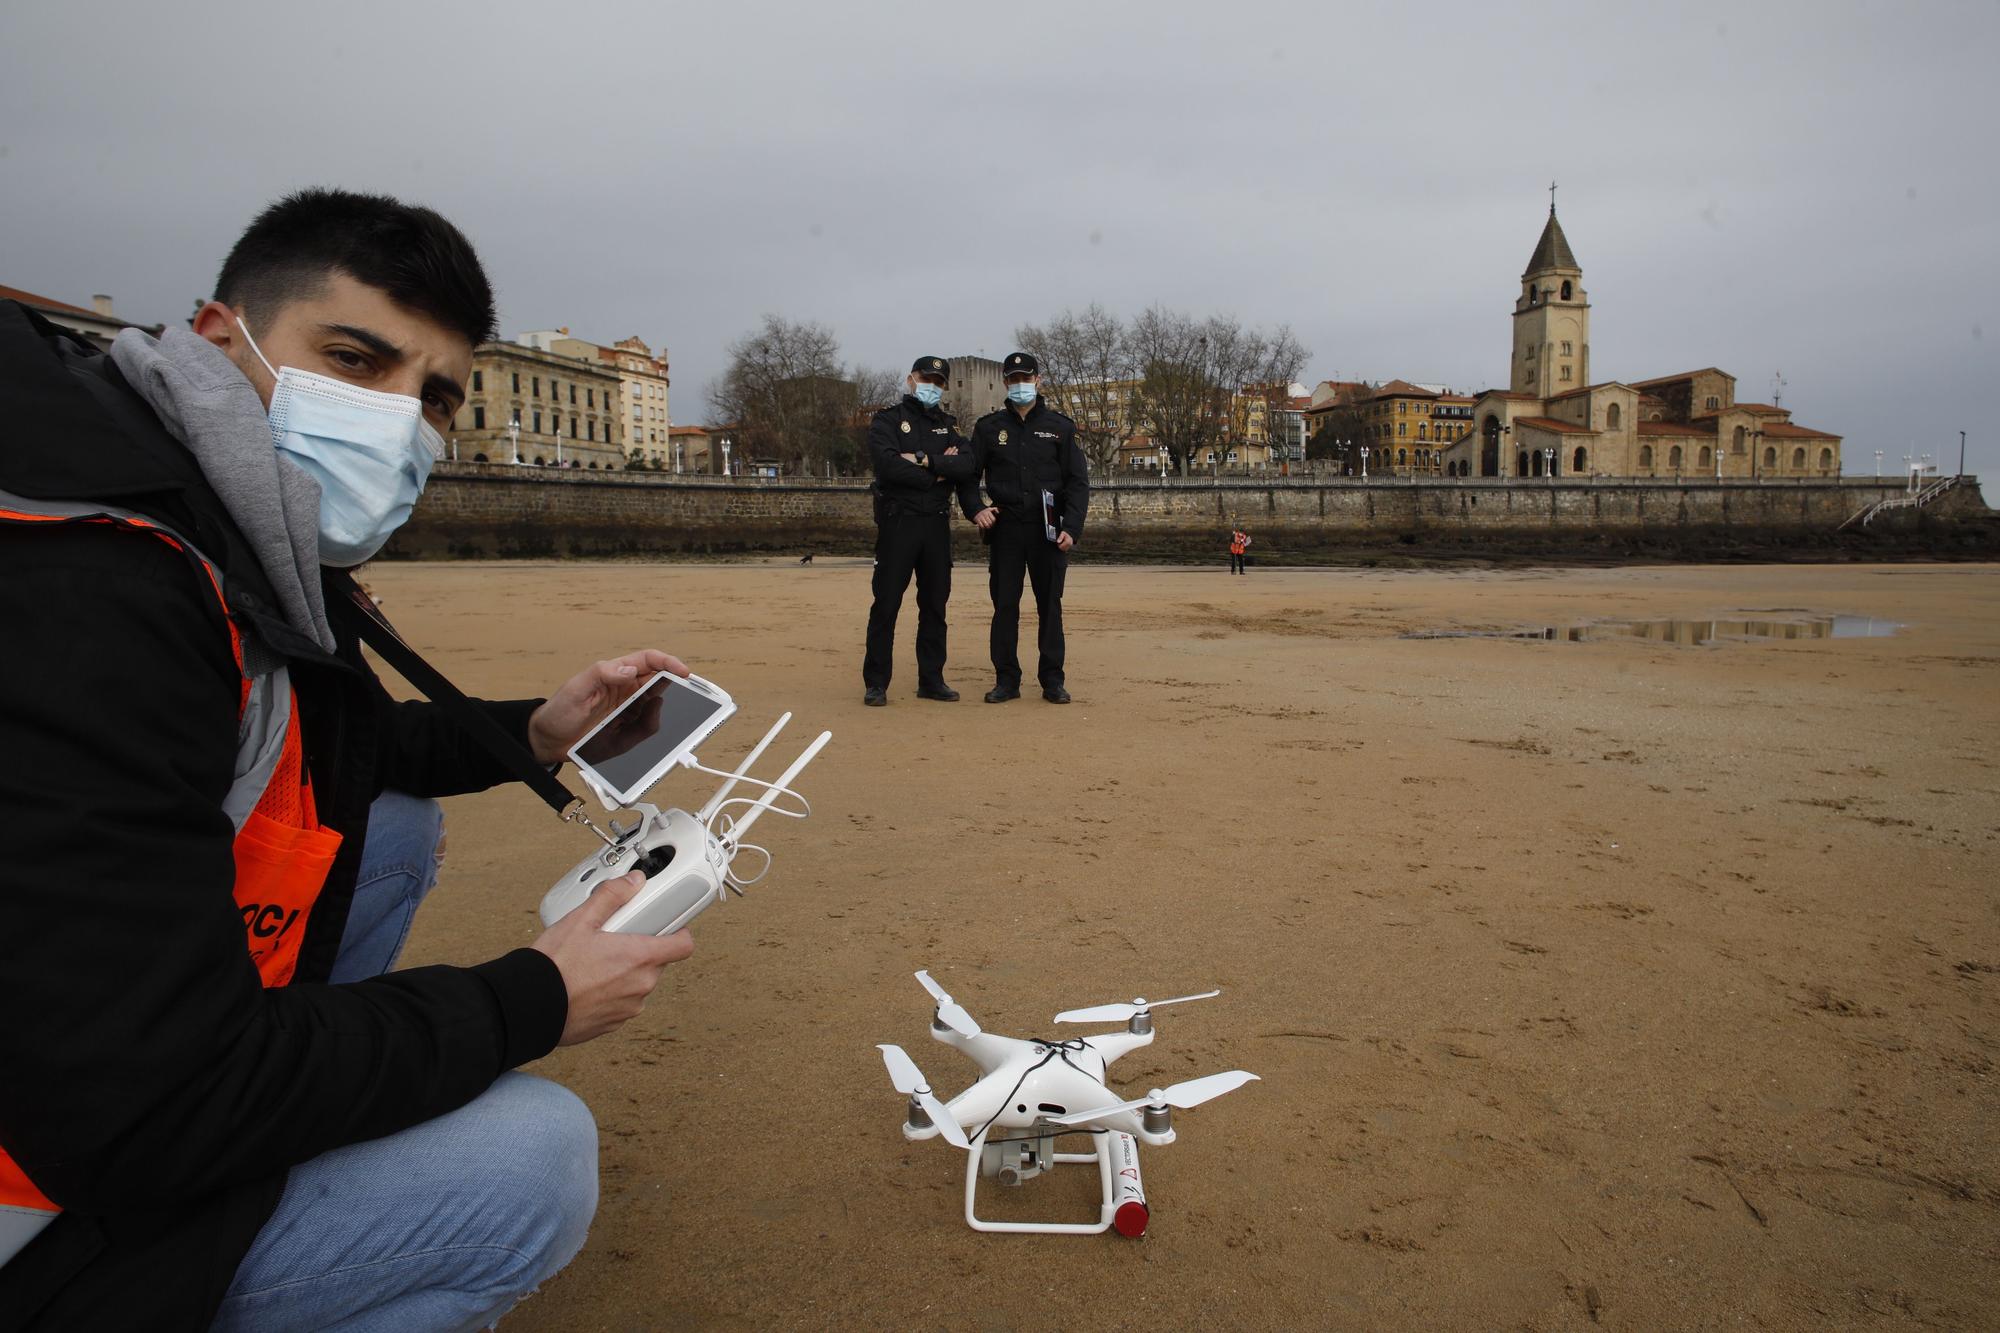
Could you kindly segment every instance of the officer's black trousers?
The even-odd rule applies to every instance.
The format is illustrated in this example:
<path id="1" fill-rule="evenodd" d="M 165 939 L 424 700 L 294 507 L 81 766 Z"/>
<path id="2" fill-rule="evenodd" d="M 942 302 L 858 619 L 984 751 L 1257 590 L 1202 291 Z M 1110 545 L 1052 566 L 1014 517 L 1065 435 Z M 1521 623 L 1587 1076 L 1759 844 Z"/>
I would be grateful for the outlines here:
<path id="1" fill-rule="evenodd" d="M 997 685 L 1018 690 L 1023 673 L 1017 654 L 1020 609 L 1024 572 L 1031 583 L 1039 619 L 1038 681 L 1044 690 L 1063 687 L 1065 650 L 1061 603 L 1068 556 L 1045 538 L 1036 524 L 1003 518 L 994 524 L 989 554 L 989 585 L 994 610 L 990 639 L 990 649 Z"/>
<path id="2" fill-rule="evenodd" d="M 949 516 L 891 513 L 878 526 L 873 587 L 874 598 L 868 623 L 863 671 L 865 688 L 887 688 L 893 673 L 895 627 L 901 604 L 914 571 L 917 585 L 918 624 L 916 642 L 919 688 L 942 688 L 947 639 L 946 608 L 949 596 L 952 565 Z"/>

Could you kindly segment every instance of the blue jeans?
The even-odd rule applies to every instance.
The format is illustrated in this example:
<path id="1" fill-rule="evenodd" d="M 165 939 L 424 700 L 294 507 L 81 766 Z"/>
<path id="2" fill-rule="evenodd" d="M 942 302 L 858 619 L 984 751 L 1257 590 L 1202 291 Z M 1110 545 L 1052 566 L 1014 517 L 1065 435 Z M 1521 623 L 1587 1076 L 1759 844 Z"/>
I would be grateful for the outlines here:
<path id="1" fill-rule="evenodd" d="M 217 1316 L 217 1330 L 458 1330 L 488 1326 L 573 1258 L 583 1244 L 598 1198 L 596 1128 L 587 1107 L 567 1089 L 541 1079 L 509 1072 L 467 1106 L 391 1136 L 331 1151 L 291 1169 L 281 1201 L 246 1255 Z M 435 802 L 390 792 L 374 803 L 356 893 L 333 976 L 336 982 L 359 980 L 393 968 L 416 909 L 435 882 L 443 818 Z"/>

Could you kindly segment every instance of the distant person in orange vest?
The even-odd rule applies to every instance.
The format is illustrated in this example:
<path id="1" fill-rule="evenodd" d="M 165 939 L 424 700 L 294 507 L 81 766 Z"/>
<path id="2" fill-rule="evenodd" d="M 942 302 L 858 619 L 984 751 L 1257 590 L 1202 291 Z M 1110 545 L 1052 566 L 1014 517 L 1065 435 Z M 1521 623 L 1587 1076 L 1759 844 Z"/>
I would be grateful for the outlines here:
<path id="1" fill-rule="evenodd" d="M 1252 544 L 1252 538 L 1245 530 L 1232 530 L 1229 545 L 1232 574 L 1242 574 L 1246 572 L 1246 555 L 1248 547 Z"/>

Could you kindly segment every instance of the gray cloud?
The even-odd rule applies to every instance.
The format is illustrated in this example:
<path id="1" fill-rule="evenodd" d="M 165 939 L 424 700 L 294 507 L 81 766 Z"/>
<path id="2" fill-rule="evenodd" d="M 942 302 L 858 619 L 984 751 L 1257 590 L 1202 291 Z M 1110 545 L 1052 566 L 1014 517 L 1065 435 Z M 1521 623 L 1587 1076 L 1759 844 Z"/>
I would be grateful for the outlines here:
<path id="1" fill-rule="evenodd" d="M 439 206 L 475 237 L 495 278 L 507 331 L 561 324 L 606 341 L 635 332 L 672 350 L 676 419 L 698 418 L 725 344 L 768 310 L 831 324 L 852 360 L 895 367 L 920 351 L 1002 353 L 1016 324 L 1095 299 L 1128 315 L 1154 301 L 1293 326 L 1314 351 L 1313 376 L 1432 378 L 1476 390 L 1505 376 L 1513 285 L 1541 227 L 1551 176 L 1594 303 L 1593 374 L 1630 378 L 1716 364 L 1737 373 L 1743 399 L 1766 400 L 1778 369 L 1800 421 L 1847 434 L 1850 471 L 1914 446 L 1954 457 L 1959 428 L 1975 431 L 1974 465 L 2000 466 L 2000 445 L 1973 410 L 1995 378 L 2000 272 L 1991 244 L 2000 186 L 1986 138 L 2000 105 L 1990 74 L 2000 11 L 1988 3 L 1645 6 L 1037 4 L 967 7 L 619 4 L 69 6 L 26 0 L 0 16 L 0 281 L 76 302 L 109 290 L 129 318 L 178 319 L 203 295 L 236 231 L 271 196 L 309 182 L 387 190 Z"/>

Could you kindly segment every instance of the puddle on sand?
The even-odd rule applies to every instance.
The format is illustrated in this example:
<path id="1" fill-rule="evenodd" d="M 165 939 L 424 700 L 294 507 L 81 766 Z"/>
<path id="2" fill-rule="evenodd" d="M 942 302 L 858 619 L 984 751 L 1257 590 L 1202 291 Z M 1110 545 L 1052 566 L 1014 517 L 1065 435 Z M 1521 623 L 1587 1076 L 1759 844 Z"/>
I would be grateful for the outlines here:
<path id="1" fill-rule="evenodd" d="M 1407 633 L 1403 638 L 1424 639 L 1477 637 L 1559 642 L 1592 642 L 1630 638 L 1689 646 L 1734 642 L 1890 637 L 1903 627 L 1901 623 L 1855 615 L 1829 615 L 1783 619 L 1710 619 L 1616 620 L 1498 630 L 1432 630 Z"/>

